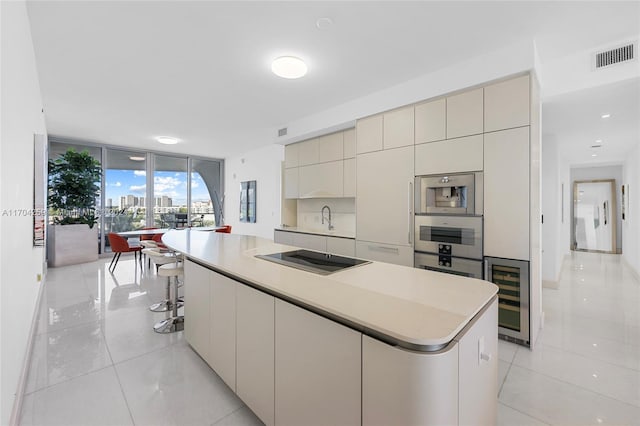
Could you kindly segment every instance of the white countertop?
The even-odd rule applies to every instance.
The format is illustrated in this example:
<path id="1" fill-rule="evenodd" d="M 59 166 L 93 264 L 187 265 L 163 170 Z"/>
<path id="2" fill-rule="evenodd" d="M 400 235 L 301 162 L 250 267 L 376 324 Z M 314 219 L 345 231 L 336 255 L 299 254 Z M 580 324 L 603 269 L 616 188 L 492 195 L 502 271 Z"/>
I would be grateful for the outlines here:
<path id="1" fill-rule="evenodd" d="M 497 293 L 499 287 L 486 281 L 378 262 L 374 262 L 324 276 L 281 265 L 253 257 L 258 254 L 268 254 L 298 249 L 257 237 L 234 234 L 195 232 L 188 231 L 171 231 L 163 235 L 163 244 L 217 271 L 250 283 L 256 287 L 294 302 L 298 302 L 344 321 L 385 336 L 402 344 L 420 346 L 442 346 L 450 342 L 462 329 Z"/>
<path id="2" fill-rule="evenodd" d="M 342 231 L 330 230 L 314 230 L 302 228 L 294 227 L 279 227 L 274 229 L 277 231 L 304 233 L 309 234 L 344 238 L 355 239 L 355 235 Z"/>

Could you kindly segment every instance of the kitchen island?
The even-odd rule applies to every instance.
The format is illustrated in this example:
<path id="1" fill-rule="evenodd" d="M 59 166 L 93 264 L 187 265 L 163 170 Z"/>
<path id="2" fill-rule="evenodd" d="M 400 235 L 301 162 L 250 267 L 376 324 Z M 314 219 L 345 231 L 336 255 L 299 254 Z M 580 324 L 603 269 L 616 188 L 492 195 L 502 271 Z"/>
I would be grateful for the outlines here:
<path id="1" fill-rule="evenodd" d="M 283 425 L 326 424 L 495 424 L 497 399 L 497 287 L 489 282 L 377 262 L 370 263 L 323 276 L 266 261 L 254 256 L 288 251 L 296 248 L 256 237 L 226 234 L 192 232 L 186 231 L 166 233 L 162 242 L 185 255 L 185 332 L 188 343 L 265 423 Z"/>

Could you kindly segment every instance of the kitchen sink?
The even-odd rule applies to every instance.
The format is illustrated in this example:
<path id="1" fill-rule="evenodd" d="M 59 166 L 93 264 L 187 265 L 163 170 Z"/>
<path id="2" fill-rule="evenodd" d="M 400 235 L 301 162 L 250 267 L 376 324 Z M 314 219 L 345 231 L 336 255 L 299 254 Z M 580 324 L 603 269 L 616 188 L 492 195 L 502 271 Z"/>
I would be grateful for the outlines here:
<path id="1" fill-rule="evenodd" d="M 326 275 L 364 264 L 370 263 L 368 261 L 318 252 L 307 250 L 296 250 L 286 252 L 276 253 L 265 255 L 257 255 L 254 257 L 298 269 L 322 275 Z"/>

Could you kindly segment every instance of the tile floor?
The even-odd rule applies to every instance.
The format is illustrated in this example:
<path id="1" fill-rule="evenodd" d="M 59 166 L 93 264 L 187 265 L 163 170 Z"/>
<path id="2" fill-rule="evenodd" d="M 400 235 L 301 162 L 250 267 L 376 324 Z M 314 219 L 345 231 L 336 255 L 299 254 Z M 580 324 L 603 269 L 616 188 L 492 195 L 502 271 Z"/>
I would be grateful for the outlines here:
<path id="1" fill-rule="evenodd" d="M 152 331 L 152 324 L 166 315 L 149 312 L 147 306 L 164 296 L 164 282 L 151 273 L 135 271 L 133 259 L 123 257 L 113 276 L 107 271 L 108 259 L 88 264 L 49 269 L 47 276 L 21 421 L 21 425 L 257 425 L 262 424 L 221 380 L 187 345 L 181 333 L 160 336 Z M 570 261 L 565 263 L 558 289 L 542 289 L 546 323 L 534 352 L 502 341 L 499 346 L 499 382 L 498 425 L 582 425 L 593 424 L 640 425 L 640 285 L 621 264 L 618 256 L 574 252 Z"/>

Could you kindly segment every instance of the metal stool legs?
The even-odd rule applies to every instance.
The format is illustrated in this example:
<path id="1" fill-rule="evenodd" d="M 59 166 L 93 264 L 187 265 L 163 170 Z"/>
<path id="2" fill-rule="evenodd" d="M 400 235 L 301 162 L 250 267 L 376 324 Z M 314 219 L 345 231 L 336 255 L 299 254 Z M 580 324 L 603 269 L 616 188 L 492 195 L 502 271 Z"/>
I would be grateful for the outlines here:
<path id="1" fill-rule="evenodd" d="M 171 277 L 167 277 L 166 295 L 166 299 L 159 302 L 153 304 L 149 306 L 149 310 L 155 312 L 164 312 L 169 311 L 173 309 L 173 303 L 171 299 Z M 178 298 L 177 308 L 181 308 L 184 305 L 183 301 Z M 178 277 L 175 277 L 176 282 Z"/>
<path id="2" fill-rule="evenodd" d="M 178 310 L 180 303 L 178 300 L 178 278 L 176 275 L 174 278 L 174 298 L 171 302 L 172 308 L 172 316 L 163 320 L 159 322 L 154 325 L 154 331 L 158 333 L 171 333 L 184 330 L 184 316 L 178 316 Z"/>

